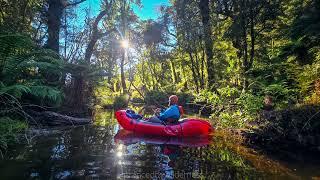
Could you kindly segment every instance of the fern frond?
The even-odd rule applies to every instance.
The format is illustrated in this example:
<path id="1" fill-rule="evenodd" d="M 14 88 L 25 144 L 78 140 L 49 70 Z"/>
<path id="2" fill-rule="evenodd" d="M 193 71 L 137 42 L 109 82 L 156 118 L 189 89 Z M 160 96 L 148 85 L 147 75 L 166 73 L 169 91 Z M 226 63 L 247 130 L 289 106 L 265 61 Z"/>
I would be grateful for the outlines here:
<path id="1" fill-rule="evenodd" d="M 61 100 L 63 97 L 63 95 L 61 91 L 55 88 L 48 86 L 43 86 L 37 85 L 39 86 L 31 86 L 30 89 L 31 89 L 30 94 L 39 98 L 44 99 L 48 99 L 48 100 L 61 102 Z"/>
<path id="2" fill-rule="evenodd" d="M 22 98 L 20 97 L 24 94 L 30 93 L 31 91 L 32 90 L 28 87 L 24 85 L 18 84 L 9 86 L 4 87 L 6 86 L 0 88 L 0 95 L 4 94 L 6 93 L 11 95 L 17 98 Z"/>

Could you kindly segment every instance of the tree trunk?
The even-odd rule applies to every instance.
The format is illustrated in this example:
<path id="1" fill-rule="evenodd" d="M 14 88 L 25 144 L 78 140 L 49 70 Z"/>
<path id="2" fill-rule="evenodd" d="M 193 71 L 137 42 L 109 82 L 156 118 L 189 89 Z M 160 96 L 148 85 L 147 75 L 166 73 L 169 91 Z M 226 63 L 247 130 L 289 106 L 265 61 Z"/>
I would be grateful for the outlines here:
<path id="1" fill-rule="evenodd" d="M 67 48 L 68 42 L 67 44 L 68 40 L 68 28 L 67 15 L 67 11 L 65 8 L 64 15 L 64 57 L 66 62 L 67 60 Z"/>
<path id="2" fill-rule="evenodd" d="M 73 94 L 72 99 L 73 105 L 82 106 L 86 103 L 89 97 L 91 97 L 92 92 L 91 91 L 93 90 L 92 85 L 88 80 L 87 77 L 88 69 L 90 68 L 86 68 L 82 70 L 80 70 L 81 72 L 75 77 L 74 82 L 76 86 L 73 86 L 73 90 L 78 92 Z M 85 53 L 85 61 L 88 67 L 90 64 L 90 60 L 93 53 L 94 47 L 96 43 L 100 36 L 98 29 L 98 25 L 102 18 L 107 14 L 109 6 L 107 6 L 105 10 L 101 11 L 96 18 L 92 26 L 92 33 L 87 47 Z"/>
<path id="3" fill-rule="evenodd" d="M 64 9 L 68 6 L 74 6 L 79 4 L 85 1 L 86 0 L 80 0 L 73 3 L 68 3 L 68 1 L 66 0 L 47 0 L 49 8 L 48 7 L 47 18 L 47 26 L 48 38 L 46 46 L 50 49 L 51 49 L 59 53 L 59 37 L 61 24 L 61 20 L 63 13 Z"/>
<path id="4" fill-rule="evenodd" d="M 247 71 L 249 70 L 248 55 L 248 49 L 247 32 L 247 23 L 246 19 L 247 14 L 246 14 L 243 9 L 241 12 L 241 23 L 243 43 L 242 42 L 243 58 L 243 88 L 245 91 L 248 87 Z M 241 4 L 244 9 L 246 7 L 246 3 L 243 1 Z"/>
<path id="5" fill-rule="evenodd" d="M 249 64 L 249 68 L 251 68 L 253 64 L 255 53 L 255 38 L 254 23 L 254 19 L 253 8 L 251 4 L 250 9 L 250 27 L 251 43 L 250 58 Z"/>
<path id="6" fill-rule="evenodd" d="M 145 69 L 145 64 L 144 59 L 142 59 L 141 66 L 142 74 L 141 72 L 142 76 L 141 80 L 142 78 L 142 84 L 144 84 L 145 86 L 146 82 Z"/>
<path id="7" fill-rule="evenodd" d="M 126 31 L 127 22 L 126 17 L 126 0 L 122 0 L 120 1 L 121 11 L 120 9 L 121 17 L 121 24 L 122 40 L 127 40 Z M 125 48 L 127 47 L 123 47 L 122 52 L 122 54 L 120 66 L 121 83 L 122 85 L 123 93 L 127 93 L 127 89 L 125 79 L 124 66 L 125 62 L 126 50 Z"/>
<path id="8" fill-rule="evenodd" d="M 32 111 L 28 111 L 28 115 L 29 114 L 34 117 L 35 123 L 34 121 L 30 121 L 30 125 L 31 124 L 39 123 L 43 125 L 54 126 L 58 126 L 73 125 L 71 126 L 78 125 L 83 125 L 92 123 L 92 120 L 88 118 L 77 118 L 64 115 L 55 112 L 47 111 L 40 112 Z"/>
<path id="9" fill-rule="evenodd" d="M 205 84 L 204 83 L 204 73 L 205 59 L 205 51 L 203 48 L 202 52 L 201 63 L 201 88 L 203 89 Z"/>
<path id="10" fill-rule="evenodd" d="M 157 85 L 155 81 L 157 81 L 155 79 L 155 75 L 152 69 L 150 61 L 148 64 L 147 62 L 148 69 L 150 73 L 152 91 L 153 90 L 157 89 L 156 85 L 157 87 Z M 148 82 L 148 79 L 147 80 Z"/>
<path id="11" fill-rule="evenodd" d="M 90 40 L 86 49 L 85 56 L 85 60 L 89 66 L 90 63 L 90 60 L 93 53 L 94 47 L 96 43 L 100 36 L 99 37 L 98 25 L 99 23 L 106 14 L 107 14 L 108 10 L 106 9 L 102 11 L 101 11 L 96 18 L 92 26 L 92 32 Z"/>
<path id="12" fill-rule="evenodd" d="M 210 15 L 209 0 L 200 0 L 199 7 L 202 20 L 204 37 L 205 47 L 207 59 L 207 66 L 208 80 L 208 84 L 210 88 L 214 85 L 215 79 L 215 71 L 213 59 L 213 49 L 212 51 L 213 44 L 211 36 L 211 30 Z"/>
<path id="13" fill-rule="evenodd" d="M 188 89 L 188 83 L 185 72 L 184 68 L 184 64 L 183 66 L 182 62 L 180 62 L 180 73 L 181 71 L 182 80 L 184 83 L 184 89 Z"/>
<path id="14" fill-rule="evenodd" d="M 248 86 L 247 74 L 248 68 L 248 52 L 247 35 L 246 28 L 244 25 L 243 30 L 243 54 L 244 52 L 243 61 L 243 88 L 246 90 Z"/>
<path id="15" fill-rule="evenodd" d="M 173 60 L 169 60 L 170 62 L 171 69 L 172 75 L 172 79 L 174 84 L 176 84 L 177 80 L 177 77 L 175 65 Z"/>
<path id="16" fill-rule="evenodd" d="M 197 78 L 197 74 L 195 68 L 194 60 L 192 54 L 193 53 L 188 52 L 190 53 L 188 53 L 190 58 L 191 64 L 191 68 L 192 74 L 196 88 L 196 91 L 198 94 L 199 90 L 199 84 Z"/>
<path id="17" fill-rule="evenodd" d="M 198 49 L 195 53 L 195 64 L 196 68 L 197 80 L 199 84 L 199 88 L 202 88 L 201 75 L 199 62 L 200 60 L 198 56 Z"/>
<path id="18" fill-rule="evenodd" d="M 125 50 L 123 49 L 120 66 L 120 69 L 121 73 L 120 71 L 121 75 L 120 73 L 121 77 L 121 83 L 123 91 L 123 93 L 126 93 L 127 91 L 125 79 L 124 67 L 125 55 Z"/>
<path id="19" fill-rule="evenodd" d="M 76 75 L 73 75 L 72 82 L 72 88 L 66 93 L 68 94 L 67 98 L 67 102 L 68 106 L 72 106 L 74 112 L 80 112 L 84 111 L 84 100 L 83 96 L 84 96 L 85 82 L 81 73 L 80 73 Z"/>
<path id="20" fill-rule="evenodd" d="M 48 33 L 47 47 L 59 53 L 59 35 L 61 23 L 61 19 L 63 14 L 64 6 L 62 0 L 48 0 L 48 6 L 49 4 L 48 13 L 48 18 L 47 22 L 48 30 L 47 29 Z"/>

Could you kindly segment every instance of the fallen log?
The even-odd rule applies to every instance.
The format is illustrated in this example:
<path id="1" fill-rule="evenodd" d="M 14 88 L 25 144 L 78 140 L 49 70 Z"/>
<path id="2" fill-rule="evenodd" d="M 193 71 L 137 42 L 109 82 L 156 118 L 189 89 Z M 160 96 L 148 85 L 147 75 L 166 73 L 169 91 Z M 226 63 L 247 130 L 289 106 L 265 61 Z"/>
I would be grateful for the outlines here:
<path id="1" fill-rule="evenodd" d="M 82 125 L 89 124 L 93 121 L 89 118 L 78 118 L 60 114 L 55 112 L 49 111 L 35 112 L 37 111 L 28 111 L 28 114 L 34 119 L 29 121 L 31 125 L 37 125 L 34 123 L 38 123 L 42 125 L 54 126 L 73 125 Z"/>

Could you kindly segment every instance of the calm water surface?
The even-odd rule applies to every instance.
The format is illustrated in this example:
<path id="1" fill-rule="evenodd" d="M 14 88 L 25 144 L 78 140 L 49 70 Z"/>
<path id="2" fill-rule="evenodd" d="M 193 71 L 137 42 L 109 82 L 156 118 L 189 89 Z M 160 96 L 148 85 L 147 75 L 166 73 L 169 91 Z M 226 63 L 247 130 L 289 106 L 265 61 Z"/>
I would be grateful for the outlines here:
<path id="1" fill-rule="evenodd" d="M 95 124 L 91 125 L 72 128 L 59 128 L 47 130 L 35 130 L 31 132 L 36 135 L 30 140 L 30 144 L 19 145 L 11 152 L 6 154 L 5 159 L 0 161 L 0 179 L 105 179 L 320 179 L 320 166 L 302 161 L 286 162 L 274 160 L 242 145 L 240 137 L 235 137 L 223 131 L 216 131 L 212 138 L 192 139 L 170 139 L 155 137 L 143 137 L 120 130 L 113 116 L 113 112 L 107 112 L 97 115 Z"/>

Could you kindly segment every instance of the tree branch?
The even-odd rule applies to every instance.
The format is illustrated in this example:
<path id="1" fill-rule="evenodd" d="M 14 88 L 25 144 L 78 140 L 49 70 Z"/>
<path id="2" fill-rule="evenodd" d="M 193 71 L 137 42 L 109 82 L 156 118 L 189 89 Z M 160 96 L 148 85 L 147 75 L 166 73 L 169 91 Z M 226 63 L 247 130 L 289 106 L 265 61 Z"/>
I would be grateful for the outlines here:
<path id="1" fill-rule="evenodd" d="M 100 37 L 100 34 L 98 30 L 98 25 L 99 23 L 102 19 L 108 13 L 113 1 L 110 1 L 108 4 L 106 0 L 106 8 L 99 13 L 94 22 L 92 26 L 92 32 L 89 43 L 86 49 L 85 54 L 85 61 L 89 64 L 90 64 L 90 60 L 92 55 L 95 44 Z"/>
<path id="2" fill-rule="evenodd" d="M 112 33 L 113 32 L 117 32 L 117 29 L 116 28 L 112 28 L 112 29 L 105 31 L 107 32 L 100 33 L 98 34 L 99 38 L 106 36 Z"/>
<path id="3" fill-rule="evenodd" d="M 75 6 L 87 0 L 80 0 L 72 3 L 68 2 L 65 3 L 65 7 L 74 6 Z"/>

